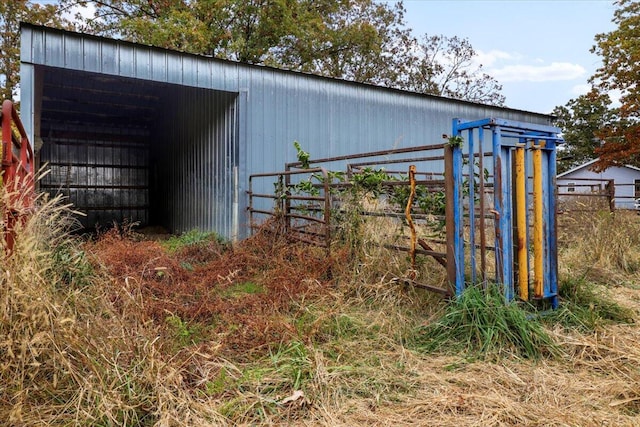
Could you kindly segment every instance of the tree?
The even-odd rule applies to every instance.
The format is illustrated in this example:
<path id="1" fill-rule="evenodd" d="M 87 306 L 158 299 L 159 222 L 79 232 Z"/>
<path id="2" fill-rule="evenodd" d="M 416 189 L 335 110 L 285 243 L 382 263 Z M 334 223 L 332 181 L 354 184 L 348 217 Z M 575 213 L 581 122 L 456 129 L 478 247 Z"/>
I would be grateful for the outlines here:
<path id="1" fill-rule="evenodd" d="M 551 114 L 557 117 L 555 124 L 563 130 L 564 145 L 558 161 L 558 172 L 561 173 L 596 158 L 596 150 L 600 148 L 601 141 L 598 135 L 601 130 L 615 121 L 618 113 L 616 109 L 610 109 L 611 100 L 609 96 L 592 89 L 590 92 L 571 100 L 564 106 L 556 107 Z"/>
<path id="2" fill-rule="evenodd" d="M 499 105 L 504 103 L 500 85 L 493 79 L 471 65 L 475 54 L 468 40 L 441 36 L 424 37 L 419 43 L 405 25 L 403 3 L 399 2 L 393 4 L 371 0 L 61 0 L 66 7 L 93 5 L 97 16 L 90 18 L 77 17 L 82 21 L 81 30 L 91 33 L 121 37 L 131 41 L 256 64 L 261 64 L 355 81 Z"/>
<path id="3" fill-rule="evenodd" d="M 594 150 L 599 157 L 594 169 L 603 170 L 612 165 L 622 163 L 640 165 L 640 86 L 638 80 L 640 73 L 640 2 L 631 0 L 619 0 L 615 3 L 617 8 L 614 14 L 613 22 L 619 27 L 609 33 L 599 34 L 595 37 L 596 44 L 591 50 L 602 57 L 602 64 L 590 81 L 599 92 L 604 93 L 614 90 L 620 91 L 622 95 L 620 99 L 621 105 L 618 111 L 618 120 L 609 122 L 595 134 L 603 141 L 602 146 Z"/>
<path id="4" fill-rule="evenodd" d="M 482 65 L 474 65 L 473 61 L 476 53 L 468 39 L 461 39 L 455 36 L 450 38 L 440 35 L 429 36 L 425 35 L 421 42 L 417 44 L 417 52 L 406 89 L 424 93 L 428 93 L 494 105 L 504 105 L 505 98 L 500 92 L 503 88 L 495 79 L 482 71 Z"/>
<path id="5" fill-rule="evenodd" d="M 66 20 L 59 14 L 58 5 L 54 4 L 46 5 L 35 4 L 28 0 L 0 0 L 0 100 L 14 98 L 17 94 L 18 88 L 20 63 L 19 58 L 20 35 L 19 26 L 20 21 L 57 27 L 71 28 L 71 23 Z"/>

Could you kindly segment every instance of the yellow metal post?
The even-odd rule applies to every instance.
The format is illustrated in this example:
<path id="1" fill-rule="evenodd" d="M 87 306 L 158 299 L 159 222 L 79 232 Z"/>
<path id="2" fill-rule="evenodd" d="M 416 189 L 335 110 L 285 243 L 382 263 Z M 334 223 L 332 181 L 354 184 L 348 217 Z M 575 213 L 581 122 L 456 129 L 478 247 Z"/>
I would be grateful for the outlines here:
<path id="1" fill-rule="evenodd" d="M 541 145 L 533 145 L 533 192 L 534 214 L 534 231 L 533 236 L 534 258 L 534 296 L 540 299 L 543 295 L 543 259 L 544 255 L 543 236 L 543 208 L 542 169 L 542 156 L 541 149 L 545 142 L 541 140 Z"/>
<path id="2" fill-rule="evenodd" d="M 518 273 L 519 295 L 522 300 L 528 300 L 528 271 L 527 234 L 527 220 L 526 215 L 527 211 L 526 200 L 525 152 L 525 147 L 516 147 L 515 154 L 516 205 L 517 247 Z"/>

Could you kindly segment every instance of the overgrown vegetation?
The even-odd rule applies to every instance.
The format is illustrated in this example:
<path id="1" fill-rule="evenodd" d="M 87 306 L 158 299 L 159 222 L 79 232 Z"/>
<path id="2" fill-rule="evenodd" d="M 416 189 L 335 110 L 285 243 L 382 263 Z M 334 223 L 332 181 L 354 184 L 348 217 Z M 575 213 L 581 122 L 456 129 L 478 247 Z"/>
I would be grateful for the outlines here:
<path id="1" fill-rule="evenodd" d="M 591 266 L 574 262 L 572 248 L 583 248 L 592 233 L 606 233 L 593 228 L 562 243 L 561 310 L 541 317 L 514 304 L 505 304 L 498 289 L 470 289 L 458 300 L 450 303 L 431 293 L 406 286 L 394 279 L 410 265 L 403 254 L 380 247 L 392 227 L 360 217 L 355 240 L 335 245 L 329 260 L 321 249 L 289 242 L 276 224 L 235 245 L 196 230 L 165 242 L 143 240 L 134 234 L 111 230 L 85 242 L 67 233 L 74 225 L 62 201 L 41 199 L 36 214 L 19 229 L 15 256 L 3 259 L 0 292 L 0 382 L 3 386 L 0 417 L 11 425 L 219 425 L 258 424 L 371 425 L 382 419 L 401 425 L 427 418 L 440 425 L 515 424 L 552 424 L 560 413 L 570 425 L 602 424 L 635 425 L 638 415 L 640 334 L 634 320 L 640 307 L 636 271 L 616 262 L 606 262 L 607 271 L 626 279 L 615 286 L 591 273 L 609 258 L 594 258 Z M 443 281 L 443 268 L 425 257 L 420 266 L 421 280 Z M 620 220 L 635 228 L 638 217 L 617 217 L 598 223 L 614 230 Z M 640 255 L 630 246 L 625 257 L 630 263 Z M 582 409 L 567 414 L 566 406 Z M 627 299 L 616 297 L 624 290 Z"/>

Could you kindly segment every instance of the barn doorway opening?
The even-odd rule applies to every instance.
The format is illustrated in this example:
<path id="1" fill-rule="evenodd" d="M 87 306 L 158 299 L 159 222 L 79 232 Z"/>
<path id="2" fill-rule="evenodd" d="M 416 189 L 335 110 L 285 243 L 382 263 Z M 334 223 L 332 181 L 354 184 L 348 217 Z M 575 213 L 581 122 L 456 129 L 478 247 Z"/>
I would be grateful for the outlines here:
<path id="1" fill-rule="evenodd" d="M 232 200 L 237 196 L 238 139 L 237 134 L 237 94 L 233 93 L 88 72 L 41 66 L 36 68 L 35 121 L 36 148 L 40 165 L 46 165 L 50 171 L 39 183 L 40 189 L 53 194 L 61 193 L 68 197 L 76 210 L 83 213 L 78 219 L 84 228 L 89 229 L 114 223 L 134 222 L 144 226 L 159 225 L 176 234 L 195 228 L 205 231 L 214 230 L 224 235 L 231 235 L 235 226 Z"/>

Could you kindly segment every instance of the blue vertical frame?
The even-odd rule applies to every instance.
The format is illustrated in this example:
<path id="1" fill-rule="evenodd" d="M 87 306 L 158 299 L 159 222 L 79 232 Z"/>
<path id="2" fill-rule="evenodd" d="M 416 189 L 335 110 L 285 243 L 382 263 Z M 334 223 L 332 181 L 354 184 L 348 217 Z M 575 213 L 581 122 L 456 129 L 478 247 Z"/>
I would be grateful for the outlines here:
<path id="1" fill-rule="evenodd" d="M 455 257 L 455 261 L 456 276 L 455 283 L 456 295 L 460 295 L 465 290 L 465 278 L 464 271 L 465 267 L 464 246 L 463 194 L 463 157 L 461 145 L 452 146 L 453 160 L 453 183 L 454 205 L 453 215 L 454 217 L 454 242 L 453 242 Z M 456 137 L 461 137 L 461 131 L 458 130 L 459 119 L 454 119 L 452 126 L 453 130 L 452 135 Z M 452 262 L 448 259 L 447 262 Z"/>

